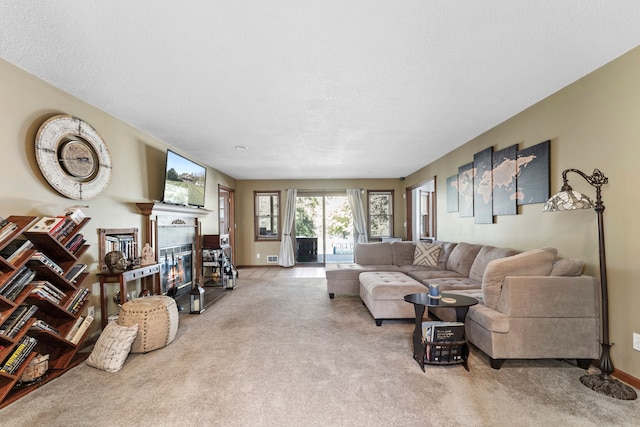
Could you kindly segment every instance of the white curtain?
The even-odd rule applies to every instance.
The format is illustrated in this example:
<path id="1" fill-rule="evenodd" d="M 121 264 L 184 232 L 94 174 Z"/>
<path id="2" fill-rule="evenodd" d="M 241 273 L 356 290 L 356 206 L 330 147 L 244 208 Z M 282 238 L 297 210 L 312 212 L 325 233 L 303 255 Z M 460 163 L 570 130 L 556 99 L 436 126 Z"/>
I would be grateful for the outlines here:
<path id="1" fill-rule="evenodd" d="M 366 217 L 360 189 L 347 189 L 348 202 L 352 211 L 354 224 L 354 244 L 361 243 L 366 243 L 368 240 L 366 226 Z"/>
<path id="2" fill-rule="evenodd" d="M 295 210 L 297 189 L 288 189 L 287 194 L 284 217 L 284 222 L 282 226 L 282 236 L 279 257 L 279 265 L 286 267 L 290 267 L 295 265 L 295 257 L 292 234 L 295 218 Z"/>

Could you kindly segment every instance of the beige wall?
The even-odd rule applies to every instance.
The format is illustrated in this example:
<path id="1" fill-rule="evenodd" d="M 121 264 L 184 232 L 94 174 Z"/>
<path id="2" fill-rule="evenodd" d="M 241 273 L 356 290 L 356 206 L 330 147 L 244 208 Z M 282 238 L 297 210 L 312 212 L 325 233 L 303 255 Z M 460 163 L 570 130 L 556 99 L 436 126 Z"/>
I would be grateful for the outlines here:
<path id="1" fill-rule="evenodd" d="M 446 178 L 456 174 L 458 167 L 472 161 L 474 153 L 491 146 L 498 150 L 517 143 L 520 148 L 526 148 L 546 140 L 551 139 L 551 193 L 559 191 L 562 184 L 561 172 L 569 168 L 576 168 L 590 174 L 597 167 L 609 178 L 609 184 L 603 187 L 602 194 L 606 209 L 604 213 L 610 313 L 610 341 L 614 343 L 612 354 L 615 367 L 640 379 L 640 352 L 632 350 L 632 332 L 640 333 L 640 261 L 640 223 L 637 218 L 640 207 L 633 185 L 638 181 L 638 162 L 640 153 L 640 47 L 627 54 L 517 115 L 408 177 L 406 181 L 409 185 L 435 175 L 438 179 L 438 238 L 442 240 L 475 242 L 509 247 L 521 250 L 547 246 L 557 247 L 561 256 L 587 260 L 587 274 L 598 275 L 597 225 L 595 212 L 591 210 L 568 212 L 542 213 L 542 204 L 522 206 L 517 216 L 497 216 L 495 224 L 475 225 L 472 218 L 459 218 L 457 213 L 446 213 Z M 595 189 L 576 173 L 569 173 L 568 178 L 573 188 L 595 199 Z"/>
<path id="2" fill-rule="evenodd" d="M 350 188 L 356 188 L 366 190 L 394 190 L 394 235 L 404 237 L 405 233 L 404 223 L 405 211 L 404 187 L 403 182 L 398 179 L 352 179 L 348 180 L 254 180 L 238 181 L 237 212 L 236 261 L 238 265 L 266 265 L 266 255 L 278 255 L 280 242 L 255 242 L 254 237 L 254 219 L 253 215 L 254 203 L 253 196 L 255 191 L 281 191 L 281 220 L 283 220 L 287 189 L 294 188 L 301 192 L 305 190 L 320 191 L 344 191 Z M 256 254 L 262 254 L 259 260 Z M 366 196 L 362 199 L 366 204 Z"/>
<path id="3" fill-rule="evenodd" d="M 0 60 L 0 112 L 0 144 L 1 149 L 0 188 L 0 216 L 21 215 L 53 216 L 61 214 L 66 207 L 78 204 L 88 206 L 84 211 L 92 220 L 83 231 L 91 247 L 80 261 L 86 263 L 91 274 L 83 284 L 92 290 L 91 302 L 86 306 L 94 305 L 99 319 L 99 288 L 96 276 L 98 251 L 97 228 L 137 227 L 144 233 L 143 219 L 135 206 L 135 202 L 146 202 L 162 199 L 166 144 L 20 70 L 7 62 Z M 40 174 L 34 155 L 34 140 L 39 126 L 48 118 L 57 114 L 70 114 L 85 120 L 97 130 L 110 150 L 113 167 L 111 183 L 105 193 L 93 200 L 77 201 L 65 198 L 52 189 Z M 234 188 L 236 181 L 209 167 L 207 174 L 206 208 L 213 211 L 203 222 L 203 232 L 208 233 L 218 233 L 217 213 L 218 209 L 217 185 L 221 184 Z M 91 326 L 95 333 L 99 320 Z"/>

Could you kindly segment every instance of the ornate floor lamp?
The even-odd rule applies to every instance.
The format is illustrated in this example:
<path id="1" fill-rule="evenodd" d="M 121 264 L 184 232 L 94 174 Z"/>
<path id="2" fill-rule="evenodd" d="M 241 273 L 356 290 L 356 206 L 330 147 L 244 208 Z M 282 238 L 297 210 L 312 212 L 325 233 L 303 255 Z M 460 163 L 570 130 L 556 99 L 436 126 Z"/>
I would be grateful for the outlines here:
<path id="1" fill-rule="evenodd" d="M 600 374 L 590 374 L 584 375 L 580 379 L 583 384 L 600 393 L 616 398 L 626 400 L 635 400 L 637 395 L 634 389 L 610 376 L 614 369 L 610 354 L 611 343 L 609 342 L 608 295 L 605 252 L 603 222 L 603 215 L 604 207 L 601 196 L 601 186 L 608 183 L 608 179 L 599 169 L 594 169 L 593 175 L 589 176 L 577 169 L 568 169 L 562 172 L 563 184 L 561 190 L 549 199 L 543 208 L 543 212 L 552 212 L 556 211 L 594 208 L 597 215 L 599 246 L 599 262 L 602 308 L 602 329 L 601 354 L 599 361 Z M 591 185 L 596 188 L 596 200 L 595 205 L 590 198 L 578 192 L 574 191 L 568 183 L 567 172 L 574 172 L 580 175 Z"/>

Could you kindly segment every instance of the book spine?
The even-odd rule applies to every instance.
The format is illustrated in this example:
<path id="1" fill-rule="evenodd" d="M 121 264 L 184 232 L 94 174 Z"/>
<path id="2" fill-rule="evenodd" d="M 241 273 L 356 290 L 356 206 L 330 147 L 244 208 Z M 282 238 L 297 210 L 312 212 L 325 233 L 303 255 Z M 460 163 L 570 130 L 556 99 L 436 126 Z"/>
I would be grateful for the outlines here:
<path id="1" fill-rule="evenodd" d="M 79 316 L 71 328 L 67 333 L 64 338 L 68 341 L 73 337 L 84 320 L 83 316 Z"/>
<path id="2" fill-rule="evenodd" d="M 28 311 L 29 307 L 22 305 L 12 313 L 6 321 L 0 327 L 0 332 L 8 336 L 9 332 L 19 321 L 24 314 Z"/>
<path id="3" fill-rule="evenodd" d="M 68 281 L 72 282 L 87 268 L 86 264 L 77 264 L 67 273 L 65 277 Z"/>
<path id="4" fill-rule="evenodd" d="M 81 339 L 85 334 L 94 319 L 91 316 L 87 316 L 83 321 L 73 336 L 69 341 L 73 343 L 74 344 L 78 344 Z"/>
<path id="5" fill-rule="evenodd" d="M 11 290 L 8 290 L 5 295 L 7 299 L 14 300 L 22 291 L 35 276 L 35 272 L 30 270 L 26 270 L 25 275 L 18 280 Z"/>
<path id="6" fill-rule="evenodd" d="M 69 311 L 70 311 L 74 314 L 76 314 L 86 299 L 86 296 L 87 298 L 89 292 L 88 288 L 84 288 L 83 292 L 82 292 L 72 306 Z"/>
<path id="7" fill-rule="evenodd" d="M 13 337 L 18 334 L 19 331 L 23 328 L 26 323 L 33 315 L 38 309 L 37 305 L 33 305 L 28 308 L 26 312 L 19 320 L 7 333 L 8 337 Z"/>
<path id="8" fill-rule="evenodd" d="M 13 223 L 9 223 L 7 226 L 3 227 L 2 231 L 0 231 L 0 241 L 4 240 L 9 237 L 12 233 L 18 229 L 18 225 Z"/>
<path id="9" fill-rule="evenodd" d="M 37 342 L 36 339 L 26 336 L 21 339 L 21 340 L 16 348 L 10 357 L 6 361 L 0 371 L 5 372 L 9 374 L 13 374 L 18 368 L 28 355 L 35 346 Z"/>
<path id="10" fill-rule="evenodd" d="M 18 359 L 12 368 L 11 374 L 14 374 L 17 370 L 23 363 L 34 348 L 37 343 L 35 339 L 30 337 L 26 337 L 27 339 L 26 345 L 24 349 L 20 355 L 19 355 Z"/>
<path id="11" fill-rule="evenodd" d="M 12 290 L 17 284 L 26 272 L 26 267 L 22 267 L 17 273 L 0 288 L 0 294 L 5 295 L 6 295 L 12 291 Z"/>
<path id="12" fill-rule="evenodd" d="M 11 374 L 14 368 L 13 368 L 17 362 L 19 357 L 26 348 L 26 342 L 22 339 L 11 355 L 6 361 L 0 370 L 0 372 L 5 372 Z"/>
<path id="13" fill-rule="evenodd" d="M 76 225 L 71 219 L 65 218 L 64 223 L 60 228 L 54 235 L 54 236 L 58 241 L 62 241 L 63 240 L 70 234 L 71 234 L 76 227 Z"/>

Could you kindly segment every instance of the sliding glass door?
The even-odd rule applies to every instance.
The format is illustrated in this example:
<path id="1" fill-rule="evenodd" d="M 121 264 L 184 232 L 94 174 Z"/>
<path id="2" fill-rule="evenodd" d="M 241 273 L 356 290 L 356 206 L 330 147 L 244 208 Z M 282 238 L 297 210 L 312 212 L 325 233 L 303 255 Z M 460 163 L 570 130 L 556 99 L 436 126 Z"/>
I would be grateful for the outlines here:
<path id="1" fill-rule="evenodd" d="M 296 205 L 295 234 L 296 264 L 321 264 L 353 261 L 353 220 L 345 192 L 306 192 L 298 190 Z"/>

